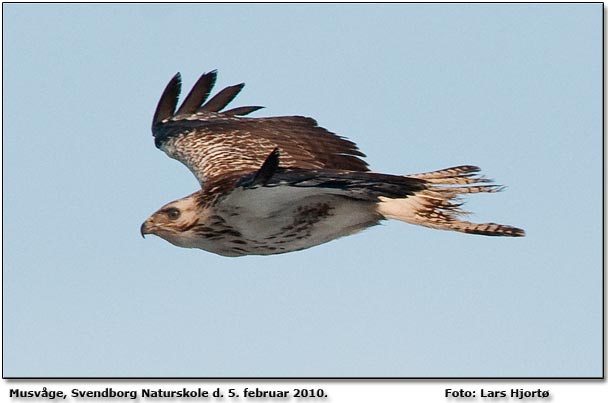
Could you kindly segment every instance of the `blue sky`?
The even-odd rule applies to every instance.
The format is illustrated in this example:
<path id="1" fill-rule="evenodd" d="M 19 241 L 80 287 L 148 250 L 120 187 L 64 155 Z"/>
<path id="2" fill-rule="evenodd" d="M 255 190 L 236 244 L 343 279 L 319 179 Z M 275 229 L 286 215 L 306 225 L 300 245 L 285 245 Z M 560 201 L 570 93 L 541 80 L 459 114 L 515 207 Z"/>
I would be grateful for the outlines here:
<path id="1" fill-rule="evenodd" d="M 289 376 L 460 377 L 601 376 L 602 175 L 601 4 L 487 5 L 25 5 L 5 4 L 3 32 L 3 162 L 4 376 Z M 399 174 L 422 172 L 463 164 L 480 165 L 486 175 L 507 186 L 505 193 L 472 197 L 466 205 L 476 221 L 494 221 L 523 227 L 529 235 L 522 239 L 489 238 L 430 230 L 394 221 L 306 251 L 271 257 L 225 258 L 198 250 L 179 249 L 156 237 L 140 238 L 139 225 L 160 206 L 197 190 L 197 182 L 187 169 L 154 148 L 150 128 L 153 111 L 166 82 L 179 70 L 188 89 L 202 72 L 219 70 L 218 87 L 244 82 L 246 86 L 233 105 L 266 105 L 256 116 L 311 115 L 323 126 L 358 143 L 374 171 Z"/>

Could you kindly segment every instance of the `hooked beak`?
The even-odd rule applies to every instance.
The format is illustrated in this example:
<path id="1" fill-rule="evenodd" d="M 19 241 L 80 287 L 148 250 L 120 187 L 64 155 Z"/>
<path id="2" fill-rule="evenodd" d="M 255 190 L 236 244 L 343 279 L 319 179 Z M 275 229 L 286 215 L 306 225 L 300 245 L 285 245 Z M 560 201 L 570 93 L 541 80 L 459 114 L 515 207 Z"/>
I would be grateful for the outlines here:
<path id="1" fill-rule="evenodd" d="M 151 234 L 150 229 L 148 225 L 148 221 L 146 221 L 141 225 L 140 230 L 140 232 L 142 236 L 144 239 L 146 234 Z"/>

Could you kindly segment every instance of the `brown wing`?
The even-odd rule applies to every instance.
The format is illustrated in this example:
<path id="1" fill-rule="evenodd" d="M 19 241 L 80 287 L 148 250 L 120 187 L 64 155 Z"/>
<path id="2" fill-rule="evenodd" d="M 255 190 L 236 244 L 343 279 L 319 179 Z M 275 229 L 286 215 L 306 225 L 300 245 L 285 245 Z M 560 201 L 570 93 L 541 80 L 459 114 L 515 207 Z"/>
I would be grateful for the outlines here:
<path id="1" fill-rule="evenodd" d="M 181 77 L 179 73 L 174 76 L 165 89 L 158 104 L 153 120 L 152 129 L 156 146 L 164 151 L 167 155 L 184 163 L 194 174 L 201 184 L 212 179 L 215 181 L 222 177 L 258 170 L 275 147 L 280 150 L 280 166 L 287 168 L 320 169 L 335 169 L 357 171 L 368 171 L 368 166 L 360 157 L 365 157 L 354 143 L 319 127 L 314 119 L 298 116 L 255 118 L 241 117 L 263 107 L 255 106 L 240 107 L 221 112 L 234 98 L 245 84 L 240 84 L 225 88 L 205 103 L 215 82 L 216 70 L 201 76 L 179 108 L 175 111 L 181 87 Z"/>

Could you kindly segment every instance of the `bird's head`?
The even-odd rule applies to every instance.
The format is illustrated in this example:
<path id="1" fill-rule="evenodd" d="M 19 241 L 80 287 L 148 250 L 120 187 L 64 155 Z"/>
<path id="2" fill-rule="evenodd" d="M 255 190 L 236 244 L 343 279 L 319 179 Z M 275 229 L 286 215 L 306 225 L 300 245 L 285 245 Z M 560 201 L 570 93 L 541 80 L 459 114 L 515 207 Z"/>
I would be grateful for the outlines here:
<path id="1" fill-rule="evenodd" d="M 190 248 L 195 246 L 196 237 L 193 228 L 196 227 L 201 217 L 201 209 L 196 200 L 196 193 L 184 198 L 168 203 L 153 214 L 141 225 L 141 233 L 144 238 L 146 234 L 152 234 L 160 237 L 177 246 Z"/>

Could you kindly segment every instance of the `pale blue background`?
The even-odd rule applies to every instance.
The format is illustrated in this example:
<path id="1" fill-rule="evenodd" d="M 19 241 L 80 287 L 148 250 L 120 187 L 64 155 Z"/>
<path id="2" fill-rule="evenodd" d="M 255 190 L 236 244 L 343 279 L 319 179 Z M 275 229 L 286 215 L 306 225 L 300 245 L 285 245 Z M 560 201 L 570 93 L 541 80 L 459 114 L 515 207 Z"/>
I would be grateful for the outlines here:
<path id="1" fill-rule="evenodd" d="M 432 377 L 601 377 L 602 215 L 601 35 L 602 4 L 572 5 L 429 5 L 3 5 L 3 154 L 4 376 L 29 376 Z M 248 85 L 233 105 L 266 104 L 255 116 L 299 114 L 315 117 L 322 126 L 357 141 L 374 170 L 392 173 L 415 173 L 462 164 L 476 164 L 508 189 L 500 194 L 474 196 L 467 205 L 477 221 L 492 220 L 526 228 L 528 236 L 522 239 L 490 238 L 430 230 L 394 222 L 305 251 L 273 257 L 224 258 L 198 250 L 179 249 L 156 237 L 140 238 L 139 225 L 162 204 L 196 191 L 197 181 L 185 168 L 154 148 L 149 128 L 156 102 L 171 75 L 181 70 L 186 92 L 202 72 L 219 69 L 218 88 L 244 81 Z"/>

